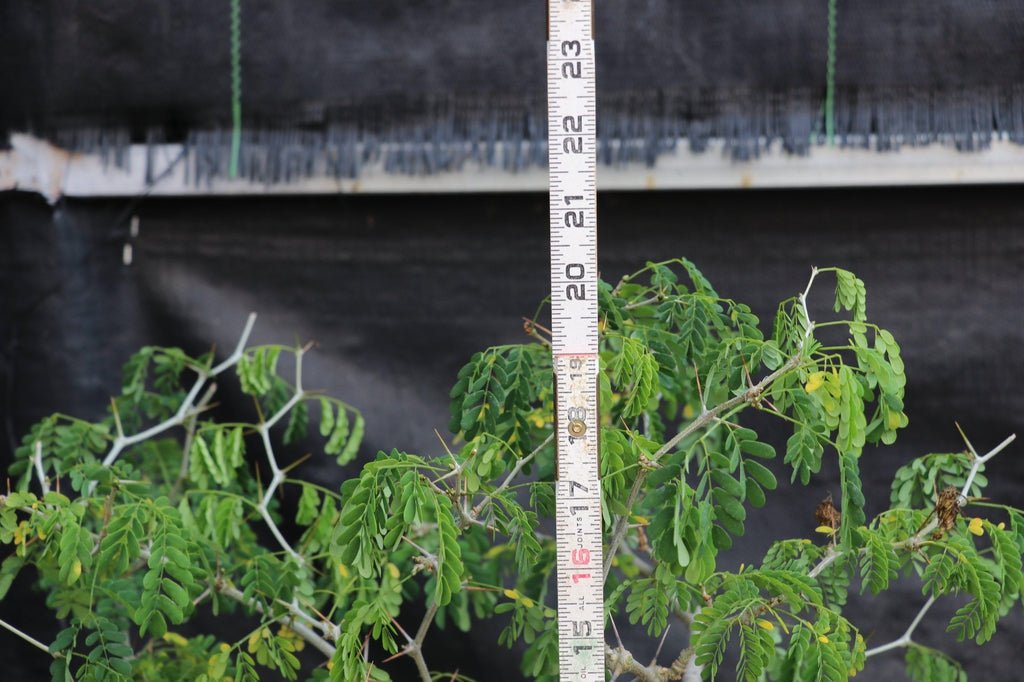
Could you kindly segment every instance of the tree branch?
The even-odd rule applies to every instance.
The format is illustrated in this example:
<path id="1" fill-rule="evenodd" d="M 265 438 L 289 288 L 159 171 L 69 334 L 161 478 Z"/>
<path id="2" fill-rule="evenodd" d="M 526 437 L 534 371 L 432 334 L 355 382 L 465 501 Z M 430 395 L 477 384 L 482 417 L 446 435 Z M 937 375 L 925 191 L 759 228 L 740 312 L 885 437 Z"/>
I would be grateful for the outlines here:
<path id="1" fill-rule="evenodd" d="M 1015 440 L 1017 434 L 1012 434 L 1005 439 L 998 445 L 983 456 L 979 456 L 977 452 L 958 425 L 956 425 L 973 456 L 972 466 L 963 486 L 960 493 L 961 505 L 966 503 L 970 489 L 981 465 L 985 464 L 989 460 L 999 453 Z"/>
<path id="2" fill-rule="evenodd" d="M 912 635 L 920 623 L 924 616 L 936 601 L 936 597 L 932 596 L 927 600 L 902 636 L 886 644 L 870 649 L 865 652 L 865 657 L 871 657 L 896 648 L 904 648 L 908 646 L 912 643 Z"/>
<path id="3" fill-rule="evenodd" d="M 306 614 L 301 612 L 296 606 L 282 603 L 290 615 L 288 619 L 288 627 L 330 659 L 334 656 L 336 649 L 332 644 L 300 620 L 311 618 Z M 243 592 L 228 584 L 218 580 L 215 584 L 215 589 L 225 596 L 253 608 L 262 614 L 264 610 L 262 603 L 254 600 L 247 600 L 244 596 Z"/>
<path id="4" fill-rule="evenodd" d="M 54 654 L 50 652 L 48 646 L 12 625 L 1 619 L 0 620 L 0 627 L 4 628 L 19 637 L 33 646 L 45 652 L 53 658 Z"/>
<path id="5" fill-rule="evenodd" d="M 784 374 L 798 366 L 802 356 L 798 353 L 788 360 L 785 364 L 740 395 L 730 399 L 701 414 L 654 453 L 651 459 L 652 463 L 657 461 L 685 438 L 714 421 L 723 413 L 741 404 L 754 402 L 768 386 Z M 613 560 L 624 537 L 628 526 L 628 513 L 617 517 L 611 535 L 611 539 L 604 563 L 603 575 L 606 580 Z M 638 473 L 625 505 L 627 509 L 632 509 L 637 500 L 648 471 L 642 468 Z"/>
<path id="6" fill-rule="evenodd" d="M 258 511 L 279 544 L 299 565 L 305 564 L 305 560 L 287 541 L 270 515 L 268 509 L 269 503 L 277 489 L 285 478 L 285 473 L 278 464 L 269 433 L 271 428 L 279 421 L 301 400 L 305 397 L 302 381 L 302 358 L 307 348 L 299 348 L 295 355 L 295 390 L 289 400 L 268 419 L 259 424 L 257 428 L 271 469 L 272 477 L 266 489 L 261 494 L 261 499 L 257 506 Z"/>
<path id="7" fill-rule="evenodd" d="M 38 439 L 35 443 L 33 459 L 36 473 L 43 495 L 45 495 L 50 492 L 49 482 L 47 481 L 43 467 L 42 456 L 42 442 Z"/>
<path id="8" fill-rule="evenodd" d="M 431 676 L 424 657 L 422 648 L 424 641 L 438 609 L 438 605 L 435 600 L 429 606 L 418 628 L 415 636 L 411 637 L 405 630 L 398 626 L 399 631 L 407 638 L 407 644 L 399 655 L 404 654 L 408 655 L 413 659 L 422 682 L 431 682 Z"/>
<path id="9" fill-rule="evenodd" d="M 672 682 L 681 680 L 691 666 L 694 658 L 694 647 L 686 647 L 669 667 L 662 666 L 652 663 L 646 666 L 638 662 L 632 654 L 621 645 L 615 648 L 606 644 L 605 653 L 605 666 L 614 681 L 619 674 L 626 673 L 634 675 L 639 682 Z"/>
<path id="10" fill-rule="evenodd" d="M 961 501 L 966 502 L 973 481 L 981 465 L 985 463 L 1001 452 L 1016 439 L 1016 434 L 1012 434 L 983 456 L 979 456 L 968 440 L 964 438 L 973 456 L 972 465 L 959 496 Z M 938 526 L 938 521 L 934 517 L 918 533 L 907 539 L 893 544 L 894 549 L 913 549 Z M 814 578 L 821 574 L 824 570 L 842 556 L 844 552 L 830 546 L 826 553 L 818 563 L 809 571 L 808 576 Z M 857 550 L 858 555 L 862 550 Z"/>
<path id="11" fill-rule="evenodd" d="M 179 473 L 171 490 L 171 498 L 175 499 L 188 475 L 190 464 L 190 452 L 194 440 L 199 414 L 206 409 L 216 390 L 216 383 L 211 383 L 192 411 L 186 423 L 186 433 L 182 449 L 182 458 L 179 468 Z"/>
<path id="12" fill-rule="evenodd" d="M 650 460 L 654 463 L 688 436 L 714 421 L 723 413 L 744 403 L 754 403 L 774 381 L 795 368 L 802 362 L 805 348 L 814 328 L 814 323 L 810 320 L 805 301 L 819 271 L 815 266 L 805 289 L 798 297 L 803 316 L 804 334 L 799 344 L 798 352 L 790 358 L 780 367 L 743 393 L 724 402 L 709 410 L 703 408 L 701 414 L 654 453 Z M 616 518 L 603 568 L 603 578 L 606 580 L 619 547 L 623 540 L 628 526 L 628 513 Z M 631 510 L 636 502 L 647 474 L 647 469 L 641 469 L 637 474 L 625 506 L 627 510 Z"/>
<path id="13" fill-rule="evenodd" d="M 166 420 L 138 433 L 128 436 L 119 432 L 112 445 L 110 450 L 101 462 L 105 466 L 110 466 L 125 448 L 153 437 L 175 426 L 182 424 L 190 415 L 199 392 L 206 381 L 236 364 L 242 356 L 245 347 L 256 319 L 256 313 L 250 313 L 240 338 L 233 353 L 221 363 L 209 371 L 197 369 L 197 378 L 176 413 Z M 89 493 L 95 486 L 90 486 Z"/>
<path id="14" fill-rule="evenodd" d="M 491 500 L 506 489 L 528 463 L 533 460 L 540 451 L 553 441 L 554 435 L 552 432 L 545 440 L 526 456 L 520 458 L 513 469 L 495 491 L 483 500 L 468 513 L 473 517 L 475 520 Z"/>

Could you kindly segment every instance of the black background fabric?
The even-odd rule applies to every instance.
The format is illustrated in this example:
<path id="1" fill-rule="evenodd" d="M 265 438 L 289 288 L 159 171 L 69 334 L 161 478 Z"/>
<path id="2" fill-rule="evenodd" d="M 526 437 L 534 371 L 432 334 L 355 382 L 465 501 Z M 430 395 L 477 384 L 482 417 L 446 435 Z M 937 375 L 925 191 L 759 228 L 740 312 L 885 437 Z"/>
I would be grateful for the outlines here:
<path id="1" fill-rule="evenodd" d="M 142 344 L 178 345 L 195 354 L 215 343 L 221 355 L 233 346 L 250 310 L 260 312 L 252 342 L 317 341 L 308 361 L 309 382 L 364 409 L 368 427 L 361 457 L 394 447 L 428 455 L 442 454 L 432 429 L 446 432 L 448 392 L 457 370 L 476 349 L 522 339 L 521 321 L 547 292 L 547 198 L 539 193 L 522 195 L 151 200 L 65 201 L 52 208 L 35 196 L 0 196 L 0 370 L 3 392 L 0 464 L 9 461 L 11 446 L 33 421 L 55 410 L 97 419 L 119 384 L 121 363 Z M 602 194 L 600 201 L 600 262 L 605 279 L 615 279 L 650 260 L 686 255 L 702 269 L 722 295 L 750 303 L 766 324 L 778 301 L 803 289 L 811 266 L 839 265 L 855 271 L 867 283 L 869 317 L 893 332 L 905 351 L 909 426 L 893 447 L 866 451 L 860 463 L 871 515 L 885 508 L 894 469 L 918 454 L 962 449 L 953 421 L 957 419 L 979 448 L 988 448 L 1021 427 L 1024 374 L 1018 354 L 1024 340 L 1024 210 L 1017 188 L 923 189 Z M 775 537 L 813 536 L 815 504 L 829 492 L 838 497 L 838 472 L 829 458 L 810 488 L 782 484 L 764 509 L 750 515 L 747 533 L 725 562 L 729 568 L 758 560 Z M 943 630 L 958 600 L 943 599 L 921 624 L 916 639 L 950 651 L 965 663 L 973 679 L 1013 680 L 1024 621 L 1017 609 L 987 646 L 958 645 Z M 518 680 L 518 654 L 496 648 L 498 621 L 476 625 L 471 635 L 433 632 L 428 641 L 430 665 L 492 680 Z M 875 646 L 900 635 L 925 599 L 910 580 L 880 598 L 852 596 L 848 614 Z M 48 642 L 58 627 L 23 574 L 0 608 L 0 616 Z M 1017 442 L 989 464 L 990 495 L 1024 507 L 1022 446 Z M 7 680 L 44 679 L 47 657 L 0 632 Z M 355 463 L 340 472 L 329 457 L 313 457 L 298 473 L 332 487 L 357 470 Z M 903 680 L 899 652 L 871 659 L 864 680 Z M 621 622 L 624 638 L 643 660 L 657 644 Z M 132 266 L 121 264 L 130 213 L 140 216 Z M 827 317 L 832 286 L 824 281 L 814 295 L 814 317 Z M 249 416 L 247 402 L 228 392 L 221 408 L 228 415 Z M 675 627 L 665 651 L 683 646 L 684 627 Z M 764 423 L 777 447 L 784 446 L 785 430 Z M 245 625 L 216 623 L 228 635 Z"/>
<path id="2" fill-rule="evenodd" d="M 541 0 L 482 4 L 468 0 L 400 1 L 310 0 L 300 3 L 246 0 L 242 2 L 243 112 L 247 126 L 298 126 L 347 121 L 375 129 L 408 121 L 445 122 L 445 101 L 484 115 L 526 111 L 543 113 L 546 4 Z M 45 132 L 78 127 L 126 128 L 138 138 L 153 126 L 169 138 L 183 138 L 188 130 L 230 127 L 229 3 L 198 0 L 123 2 L 119 0 L 11 0 L 0 4 L 0 81 L 17 96 L 0 99 L 0 129 L 29 128 Z M 826 80 L 827 2 L 823 0 L 684 2 L 596 2 L 595 27 L 599 99 L 606 110 L 643 124 L 650 115 L 684 125 L 692 136 L 711 125 L 724 138 L 780 133 L 805 147 L 809 130 L 820 131 Z M 1024 59 L 1024 2 L 941 0 L 839 0 L 837 7 L 837 119 L 839 132 L 891 134 L 997 129 L 1024 136 Z"/>

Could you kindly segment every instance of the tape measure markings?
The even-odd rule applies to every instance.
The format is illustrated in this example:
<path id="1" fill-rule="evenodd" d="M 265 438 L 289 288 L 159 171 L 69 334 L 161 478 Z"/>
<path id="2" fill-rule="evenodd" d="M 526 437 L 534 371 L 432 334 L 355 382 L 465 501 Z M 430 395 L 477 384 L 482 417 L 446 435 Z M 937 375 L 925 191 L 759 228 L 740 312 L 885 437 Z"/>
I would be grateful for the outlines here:
<path id="1" fill-rule="evenodd" d="M 556 490 L 556 533 L 559 648 L 559 669 L 561 682 L 604 682 L 602 522 L 598 454 L 599 415 L 598 410 L 597 249 L 596 211 L 596 116 L 594 48 L 591 33 L 591 0 L 549 0 L 548 97 L 552 342 L 556 388 L 557 479 Z"/>

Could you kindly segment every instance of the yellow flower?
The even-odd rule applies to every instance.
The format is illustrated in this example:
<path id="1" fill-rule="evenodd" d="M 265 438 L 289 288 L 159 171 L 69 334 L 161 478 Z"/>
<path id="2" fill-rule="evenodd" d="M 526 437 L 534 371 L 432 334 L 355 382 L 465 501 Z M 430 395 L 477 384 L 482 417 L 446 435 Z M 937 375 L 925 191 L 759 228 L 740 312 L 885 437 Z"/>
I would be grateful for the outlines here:
<path id="1" fill-rule="evenodd" d="M 175 645 L 181 647 L 187 646 L 188 640 L 179 634 L 174 632 L 169 631 L 164 633 L 162 639 L 167 642 Z"/>
<path id="2" fill-rule="evenodd" d="M 231 650 L 231 646 L 228 644 L 223 642 L 219 645 L 218 649 L 223 653 L 229 652 Z"/>
<path id="3" fill-rule="evenodd" d="M 1001 530 L 1005 530 L 1006 524 L 1005 526 L 1005 522 L 1000 522 L 997 526 L 998 529 Z"/>
<path id="4" fill-rule="evenodd" d="M 807 382 L 804 387 L 804 388 L 807 393 L 812 393 L 820 388 L 824 385 L 824 378 L 825 376 L 824 372 L 815 372 L 810 375 Z"/>
<path id="5" fill-rule="evenodd" d="M 340 575 L 344 578 L 349 578 L 350 574 L 348 567 L 344 564 L 338 563 L 338 571 Z"/>
<path id="6" fill-rule="evenodd" d="M 831 526 L 822 525 L 815 528 L 815 532 L 827 535 L 832 535 L 836 533 L 837 529 L 832 528 Z"/>
<path id="7" fill-rule="evenodd" d="M 521 602 L 527 609 L 535 607 L 535 602 L 531 599 L 527 597 L 522 597 Z"/>
<path id="8" fill-rule="evenodd" d="M 692 419 L 695 415 L 695 408 L 690 404 L 686 404 L 683 409 L 682 413 L 683 419 Z"/>
<path id="9" fill-rule="evenodd" d="M 71 578 L 70 582 L 73 583 L 81 576 L 82 570 L 82 564 L 80 560 L 76 558 L 73 563 L 71 567 Z"/>
<path id="10" fill-rule="evenodd" d="M 977 536 L 984 536 L 984 530 L 983 521 L 980 517 L 975 517 L 970 519 L 968 527 L 969 532 Z"/>
<path id="11" fill-rule="evenodd" d="M 508 598 L 517 601 L 520 599 L 520 595 L 517 590 L 513 589 L 504 589 L 503 594 Z"/>
<path id="12" fill-rule="evenodd" d="M 819 635 L 818 640 L 819 642 L 823 644 L 827 644 L 831 641 L 829 639 L 826 635 L 822 634 L 824 635 Z"/>
<path id="13" fill-rule="evenodd" d="M 763 619 L 757 619 L 757 625 L 762 629 L 770 631 L 774 629 L 774 624 L 767 620 Z"/>
<path id="14" fill-rule="evenodd" d="M 401 576 L 400 571 L 398 567 L 393 563 L 389 563 L 387 567 L 390 575 L 392 579 L 397 579 Z"/>

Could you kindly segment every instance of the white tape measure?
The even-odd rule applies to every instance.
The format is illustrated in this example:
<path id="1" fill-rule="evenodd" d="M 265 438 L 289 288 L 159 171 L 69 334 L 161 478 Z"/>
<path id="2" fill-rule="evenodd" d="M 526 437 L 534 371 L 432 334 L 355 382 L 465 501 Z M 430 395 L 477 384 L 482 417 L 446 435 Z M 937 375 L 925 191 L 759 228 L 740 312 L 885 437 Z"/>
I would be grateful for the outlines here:
<path id="1" fill-rule="evenodd" d="M 555 370 L 558 481 L 556 489 L 557 577 L 560 681 L 600 682 L 605 679 L 604 662 L 601 498 L 598 462 L 598 344 L 596 190 L 596 92 L 591 0 L 549 0 L 548 73 L 548 129 L 549 153 L 552 340 Z"/>

